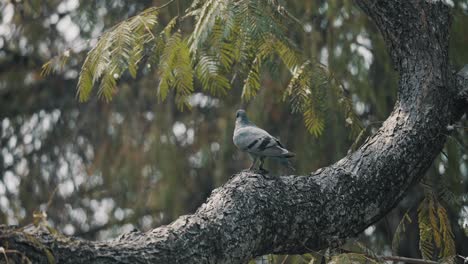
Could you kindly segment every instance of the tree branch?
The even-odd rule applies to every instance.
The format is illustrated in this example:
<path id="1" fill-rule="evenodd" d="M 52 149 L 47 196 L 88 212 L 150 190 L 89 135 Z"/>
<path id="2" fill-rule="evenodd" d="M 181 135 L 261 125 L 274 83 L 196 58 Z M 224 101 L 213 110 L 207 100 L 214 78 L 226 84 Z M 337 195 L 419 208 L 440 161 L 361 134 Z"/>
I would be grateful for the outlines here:
<path id="1" fill-rule="evenodd" d="M 59 263 L 245 263 L 253 257 L 270 253 L 295 254 L 340 245 L 345 239 L 356 235 L 388 213 L 401 199 L 409 188 L 422 177 L 445 143 L 446 127 L 460 117 L 462 110 L 455 103 L 458 93 L 454 76 L 450 72 L 448 60 L 448 45 L 450 22 L 450 10 L 442 1 L 372 0 L 356 0 L 357 4 L 373 19 L 383 35 L 396 68 L 400 74 L 398 98 L 393 111 L 376 134 L 368 138 L 361 147 L 334 164 L 305 176 L 294 175 L 275 178 L 250 172 L 241 172 L 221 187 L 213 191 L 209 199 L 193 215 L 183 216 L 171 224 L 143 233 L 137 231 L 126 234 L 115 240 L 103 242 L 82 241 L 74 238 L 55 237 L 41 230 L 32 230 L 28 232 L 13 231 L 5 226 L 0 230 L 1 246 L 23 252 L 35 263 L 46 263 L 48 251 Z"/>
<path id="2" fill-rule="evenodd" d="M 438 264 L 439 262 L 421 259 L 410 258 L 397 256 L 379 256 L 380 259 L 384 260 L 401 262 L 405 263 L 420 264 Z"/>
<path id="3" fill-rule="evenodd" d="M 378 261 L 380 262 L 385 261 L 401 262 L 405 263 L 418 264 L 439 264 L 439 262 L 429 260 L 412 258 L 397 256 L 387 256 L 370 254 L 366 253 L 356 252 L 344 249 L 340 250 L 346 254 L 353 254 L 365 256 L 366 258 Z"/>

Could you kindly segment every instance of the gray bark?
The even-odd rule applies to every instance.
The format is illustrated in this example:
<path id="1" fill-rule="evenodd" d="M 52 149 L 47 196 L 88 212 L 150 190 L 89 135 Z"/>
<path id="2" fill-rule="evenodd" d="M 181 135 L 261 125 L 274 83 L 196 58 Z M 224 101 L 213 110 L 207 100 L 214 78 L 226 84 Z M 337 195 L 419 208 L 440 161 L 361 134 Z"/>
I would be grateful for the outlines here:
<path id="1" fill-rule="evenodd" d="M 395 67 L 400 74 L 398 98 L 392 113 L 375 134 L 368 138 L 360 148 L 332 165 L 303 176 L 295 175 L 274 178 L 249 172 L 240 172 L 221 187 L 213 191 L 208 200 L 192 215 L 183 216 L 170 225 L 157 228 L 147 232 L 132 232 L 112 241 L 98 242 L 55 236 L 43 231 L 31 231 L 29 236 L 7 227 L 0 229 L 0 243 L 3 247 L 25 253 L 35 263 L 47 263 L 45 251 L 49 251 L 57 262 L 68 263 L 245 263 L 253 257 L 271 253 L 294 254 L 307 252 L 341 244 L 345 239 L 356 235 L 388 213 L 401 199 L 409 188 L 421 178 L 443 147 L 447 132 L 447 126 L 458 120 L 467 107 L 467 101 L 462 90 L 466 89 L 462 76 L 457 77 L 451 71 L 448 60 L 448 45 L 451 15 L 450 8 L 439 1 L 389 0 L 355 0 L 361 8 L 373 20 L 383 34 Z"/>

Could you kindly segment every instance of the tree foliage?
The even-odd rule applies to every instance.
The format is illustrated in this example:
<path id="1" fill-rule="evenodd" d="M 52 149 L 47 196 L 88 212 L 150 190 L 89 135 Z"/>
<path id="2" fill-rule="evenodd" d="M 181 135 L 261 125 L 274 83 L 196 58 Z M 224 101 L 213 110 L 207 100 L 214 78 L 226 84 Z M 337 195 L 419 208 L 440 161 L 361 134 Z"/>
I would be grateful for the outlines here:
<path id="1" fill-rule="evenodd" d="M 313 58 L 304 57 L 287 35 L 288 25 L 297 26 L 298 21 L 276 1 L 266 0 L 238 0 L 207 1 L 194 1 L 184 17 L 174 19 L 165 27 L 158 27 L 157 17 L 159 8 L 150 8 L 133 17 L 121 22 L 104 33 L 89 52 L 82 66 L 78 83 L 78 94 L 81 101 L 89 100 L 93 86 L 99 84 L 98 95 L 109 101 L 116 92 L 118 80 L 126 70 L 135 79 L 140 62 L 145 55 L 158 62 L 158 74 L 160 79 L 157 92 L 159 98 L 164 101 L 170 91 L 174 90 L 176 103 L 181 110 L 188 106 L 187 99 L 194 91 L 195 76 L 202 85 L 202 89 L 214 95 L 224 95 L 231 87 L 231 83 L 236 78 L 243 78 L 242 99 L 248 101 L 255 97 L 261 88 L 264 65 L 282 63 L 291 73 L 288 87 L 283 94 L 284 100 L 290 100 L 293 111 L 301 113 L 307 130 L 317 137 L 322 133 L 325 126 L 325 102 L 330 95 L 336 100 L 347 122 L 355 133 L 362 128 L 349 98 L 345 97 L 344 88 L 332 75 L 326 67 Z M 191 33 L 185 37 L 175 23 L 192 18 L 195 24 Z M 44 65 L 44 73 L 49 74 L 54 67 L 51 61 Z"/>
<path id="2" fill-rule="evenodd" d="M 146 44 L 156 39 L 151 30 L 157 25 L 157 18 L 158 12 L 157 8 L 149 8 L 138 15 L 121 22 L 102 35 L 99 39 L 95 47 L 90 50 L 82 66 L 78 82 L 78 93 L 80 101 L 84 101 L 88 99 L 94 85 L 99 83 L 99 87 L 98 94 L 107 100 L 110 100 L 116 89 L 116 83 L 126 69 L 135 79 L 137 72 L 138 66 L 143 56 L 143 52 Z"/>
<path id="3" fill-rule="evenodd" d="M 447 214 L 447 211 L 437 199 L 435 193 L 430 189 L 426 188 L 425 192 L 425 196 L 418 208 L 419 238 L 419 248 L 424 259 L 440 259 L 446 262 L 453 262 L 456 254 L 455 249 L 454 236 L 451 228 L 451 224 Z M 436 258 L 436 253 L 438 253 Z"/>

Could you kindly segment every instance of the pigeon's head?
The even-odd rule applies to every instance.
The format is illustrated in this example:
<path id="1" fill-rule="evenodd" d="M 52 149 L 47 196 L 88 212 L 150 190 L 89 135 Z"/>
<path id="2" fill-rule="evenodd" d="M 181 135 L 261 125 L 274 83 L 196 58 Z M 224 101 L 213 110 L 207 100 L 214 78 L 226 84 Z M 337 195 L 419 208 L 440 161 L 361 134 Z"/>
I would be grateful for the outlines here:
<path id="1" fill-rule="evenodd" d="M 249 121 L 247 117 L 247 115 L 245 111 L 246 110 L 241 109 L 239 110 L 237 110 L 236 115 L 236 122 L 244 123 L 248 123 Z"/>

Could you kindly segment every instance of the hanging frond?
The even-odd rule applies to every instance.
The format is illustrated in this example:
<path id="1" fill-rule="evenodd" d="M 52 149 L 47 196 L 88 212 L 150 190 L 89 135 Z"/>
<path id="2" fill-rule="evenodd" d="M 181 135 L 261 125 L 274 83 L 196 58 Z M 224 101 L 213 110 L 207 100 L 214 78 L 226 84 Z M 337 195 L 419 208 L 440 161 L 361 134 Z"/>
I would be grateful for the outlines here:
<path id="1" fill-rule="evenodd" d="M 451 228 L 449 219 L 445 209 L 438 201 L 432 189 L 426 186 L 425 191 L 425 197 L 418 208 L 418 219 L 420 235 L 419 236 L 420 241 L 419 246 L 422 255 L 424 259 L 435 259 L 436 252 L 438 252 L 438 258 L 448 263 L 453 262 L 455 254 L 455 249 L 454 236 Z"/>
<path id="2" fill-rule="evenodd" d="M 159 77 L 160 79 L 158 89 L 158 96 L 161 100 L 165 100 L 170 89 L 175 89 L 177 107 L 182 110 L 186 107 L 190 107 L 187 101 L 188 97 L 194 90 L 193 83 L 193 71 L 192 62 L 188 45 L 187 39 L 183 39 L 180 32 L 175 32 L 168 40 L 161 56 L 159 67 Z"/>
<path id="3" fill-rule="evenodd" d="M 276 53 L 278 54 L 282 61 L 290 71 L 297 65 L 301 63 L 302 60 L 301 60 L 299 51 L 286 39 L 282 41 L 277 39 L 275 39 L 274 44 L 273 46 Z"/>
<path id="4" fill-rule="evenodd" d="M 89 97 L 91 92 L 94 85 L 100 78 L 104 69 L 109 62 L 109 55 L 108 46 L 109 42 L 107 38 L 108 38 L 109 33 L 105 33 L 105 34 L 101 36 L 101 41 L 99 41 L 95 47 L 89 51 L 85 60 L 82 66 L 78 81 L 78 88 L 77 93 L 81 102 L 86 101 Z"/>
<path id="5" fill-rule="evenodd" d="M 103 97 L 107 102 L 111 100 L 116 90 L 116 84 L 117 86 L 116 80 L 118 77 L 117 73 L 113 73 L 112 71 L 106 71 L 102 78 L 101 82 L 99 87 L 98 94 L 99 97 Z"/>
<path id="6" fill-rule="evenodd" d="M 45 77 L 51 74 L 51 73 L 55 73 L 63 70 L 69 59 L 70 55 L 70 50 L 67 50 L 58 56 L 56 56 L 44 64 L 42 65 L 41 72 L 41 76 Z"/>
<path id="7" fill-rule="evenodd" d="M 310 76 L 306 72 L 312 63 L 308 60 L 298 67 L 293 68 L 292 73 L 292 77 L 289 82 L 288 86 L 283 94 L 283 102 L 289 98 L 291 103 L 293 112 L 302 112 L 304 111 L 303 107 L 305 106 L 307 102 L 308 92 L 306 92 L 310 89 L 305 87 L 308 86 Z M 303 89 L 297 89 L 301 87 Z"/>
<path id="8" fill-rule="evenodd" d="M 180 44 L 179 53 L 177 60 L 178 67 L 174 70 L 175 76 L 176 102 L 179 109 L 182 110 L 186 107 L 190 109 L 190 104 L 188 104 L 188 96 L 192 93 L 194 89 L 193 84 L 193 69 L 190 54 L 189 48 L 187 44 L 187 40 L 183 40 Z"/>
<path id="9" fill-rule="evenodd" d="M 316 137 L 319 137 L 322 133 L 325 127 L 324 118 L 319 115 L 321 114 L 312 107 L 314 106 L 310 106 L 303 114 L 305 125 L 308 131 Z"/>
<path id="10" fill-rule="evenodd" d="M 429 211 L 430 211 L 428 199 L 433 199 L 428 196 L 427 195 L 421 203 L 418 208 L 418 213 L 419 235 L 419 247 L 422 257 L 429 260 L 433 259 L 434 255 L 433 234 L 433 227 L 430 220 L 429 215 Z"/>
<path id="11" fill-rule="evenodd" d="M 196 54 L 200 46 L 205 42 L 212 30 L 215 24 L 217 19 L 226 18 L 226 11 L 230 1 L 226 0 L 207 0 L 200 8 L 191 13 L 192 14 L 196 15 L 197 22 L 189 40 L 190 44 L 190 51 Z"/>
<path id="12" fill-rule="evenodd" d="M 310 133 L 317 137 L 320 136 L 324 129 L 325 125 L 325 119 L 324 115 L 325 109 L 324 103 L 328 92 L 326 87 L 327 83 L 326 76 L 313 71 L 313 64 L 309 61 L 307 61 L 299 67 L 294 67 L 292 70 L 292 77 L 288 86 L 283 95 L 284 100 L 289 99 L 290 101 L 293 112 L 298 112 L 303 114 L 304 122 L 307 129 Z"/>
<path id="13" fill-rule="evenodd" d="M 261 0 L 242 0 L 238 1 L 228 0 L 207 0 L 202 2 L 197 0 L 189 10 L 189 15 L 195 16 L 197 22 L 189 39 L 190 49 L 195 58 L 199 58 L 199 53 L 217 56 L 220 63 L 228 73 L 231 69 L 232 65 L 237 62 L 240 68 L 246 75 L 242 96 L 243 100 L 249 100 L 256 95 L 261 85 L 261 64 L 276 53 L 289 69 L 300 62 L 299 53 L 286 38 L 286 24 L 287 18 L 279 10 L 278 4 L 273 1 Z"/>
<path id="14" fill-rule="evenodd" d="M 233 21 L 227 20 L 222 20 L 218 18 L 215 20 L 215 24 L 213 27 L 212 32 L 208 40 L 207 40 L 209 52 L 211 52 L 217 56 L 219 61 L 225 69 L 230 69 L 236 58 L 235 57 L 236 53 L 235 52 L 236 48 L 233 44 L 232 39 L 232 31 L 234 27 L 237 31 Z M 226 21 L 227 22 L 232 25 L 226 25 Z"/>
<path id="15" fill-rule="evenodd" d="M 410 224 L 413 222 L 412 221 L 407 211 L 403 216 L 398 225 L 393 236 L 392 243 L 392 250 L 395 254 L 396 253 L 398 252 L 398 248 L 400 244 L 401 240 L 401 236 L 406 232 L 406 224 Z"/>
<path id="16" fill-rule="evenodd" d="M 242 91 L 242 97 L 243 99 L 248 101 L 249 100 L 255 96 L 259 90 L 261 85 L 260 80 L 261 61 L 260 57 L 255 57 L 255 58 L 252 63 L 252 66 L 248 74 L 246 79 L 244 81 L 244 85 Z"/>
<path id="17" fill-rule="evenodd" d="M 163 30 L 162 29 L 161 35 L 163 35 L 167 38 L 169 38 L 171 36 L 171 32 L 173 31 L 177 24 L 178 17 L 176 16 L 167 24 Z"/>
<path id="18" fill-rule="evenodd" d="M 156 38 L 152 32 L 152 28 L 157 24 L 156 17 L 150 16 L 139 16 L 131 22 L 130 27 L 138 36 L 135 42 L 130 44 L 134 44 L 128 56 L 128 68 L 130 75 L 135 79 L 137 74 L 139 64 L 143 57 L 145 45 Z"/>
<path id="19" fill-rule="evenodd" d="M 442 244 L 443 248 L 439 251 L 439 258 L 445 261 L 445 263 L 449 262 L 453 262 L 456 254 L 456 250 L 455 246 L 454 235 L 451 229 L 450 221 L 445 208 L 439 204 L 437 210 L 437 214 L 440 224 L 440 232 L 443 243 Z"/>
<path id="20" fill-rule="evenodd" d="M 102 35 L 94 48 L 89 51 L 83 64 L 78 82 L 78 94 L 80 101 L 86 101 L 89 97 L 93 87 L 97 82 L 101 81 L 100 88 L 98 94 L 103 95 L 106 100 L 110 100 L 117 80 L 122 75 L 124 71 L 128 69 L 131 76 L 136 77 L 138 63 L 140 62 L 143 55 L 144 46 L 149 42 L 155 40 L 152 30 L 157 24 L 157 17 L 158 13 L 157 8 L 149 8 L 138 15 L 121 22 Z"/>
<path id="21" fill-rule="evenodd" d="M 178 19 L 177 15 L 163 28 L 159 34 L 160 35 L 156 35 L 152 45 L 149 46 L 149 52 L 148 50 L 149 55 L 147 61 L 149 67 L 160 64 L 159 63 L 162 55 L 167 42 L 171 37 L 173 31 L 177 24 Z"/>
<path id="22" fill-rule="evenodd" d="M 310 133 L 316 136 L 320 136 L 325 126 L 325 102 L 330 96 L 338 100 L 338 109 L 345 115 L 346 125 L 351 126 L 353 131 L 357 135 L 363 130 L 361 123 L 354 110 L 350 99 L 346 97 L 342 87 L 329 71 L 322 65 L 317 63 L 315 64 L 308 60 L 299 66 L 295 66 L 291 68 L 292 76 L 286 90 L 283 95 L 283 100 L 289 99 L 293 112 L 298 112 L 303 114 L 305 123 Z"/>
<path id="23" fill-rule="evenodd" d="M 224 95 L 231 87 L 228 79 L 221 72 L 220 65 L 216 58 L 211 57 L 207 55 L 202 55 L 199 60 L 196 66 L 196 71 L 197 77 L 202 83 L 203 88 L 211 93 L 215 95 L 222 94 Z"/>

